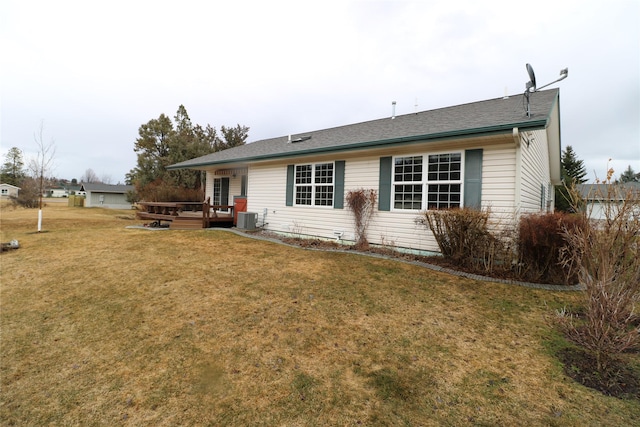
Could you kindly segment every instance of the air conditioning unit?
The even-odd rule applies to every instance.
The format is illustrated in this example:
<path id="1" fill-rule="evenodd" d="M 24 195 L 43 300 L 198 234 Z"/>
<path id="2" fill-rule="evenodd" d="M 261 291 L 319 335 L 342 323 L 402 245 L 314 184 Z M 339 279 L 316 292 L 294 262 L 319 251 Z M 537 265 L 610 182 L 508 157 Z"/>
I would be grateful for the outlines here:
<path id="1" fill-rule="evenodd" d="M 255 230 L 256 226 L 257 218 L 257 213 L 251 212 L 238 212 L 237 224 L 237 228 L 247 230 Z"/>

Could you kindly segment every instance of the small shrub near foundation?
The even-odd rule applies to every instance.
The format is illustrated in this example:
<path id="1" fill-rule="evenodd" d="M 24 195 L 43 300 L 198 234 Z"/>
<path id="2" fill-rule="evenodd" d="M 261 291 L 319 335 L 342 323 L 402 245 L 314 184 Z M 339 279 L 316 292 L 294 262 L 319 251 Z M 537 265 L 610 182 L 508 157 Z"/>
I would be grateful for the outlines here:
<path id="1" fill-rule="evenodd" d="M 374 189 L 359 189 L 355 190 L 352 190 L 347 193 L 346 200 L 347 204 L 354 216 L 356 240 L 356 249 L 364 249 L 368 248 L 369 244 L 367 236 L 367 230 L 370 220 L 373 215 L 377 200 L 377 191 Z"/>

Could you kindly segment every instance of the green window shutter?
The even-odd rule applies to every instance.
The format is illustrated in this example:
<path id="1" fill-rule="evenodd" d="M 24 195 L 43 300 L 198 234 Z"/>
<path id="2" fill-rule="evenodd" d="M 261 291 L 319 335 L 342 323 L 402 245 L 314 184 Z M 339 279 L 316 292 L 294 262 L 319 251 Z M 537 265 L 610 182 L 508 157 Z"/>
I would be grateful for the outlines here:
<path id="1" fill-rule="evenodd" d="M 295 174 L 294 165 L 287 165 L 286 189 L 286 206 L 293 206 L 293 202 L 294 184 Z"/>
<path id="2" fill-rule="evenodd" d="M 229 203 L 229 178 L 222 178 L 221 181 L 221 205 L 228 205 Z"/>
<path id="3" fill-rule="evenodd" d="M 390 211 L 391 199 L 391 189 L 392 167 L 392 157 L 380 157 L 380 164 L 378 198 L 379 202 L 378 209 L 380 211 Z"/>
<path id="4" fill-rule="evenodd" d="M 345 161 L 335 161 L 335 166 L 334 199 L 333 201 L 334 205 L 334 209 L 344 209 L 344 185 L 345 165 Z"/>
<path id="5" fill-rule="evenodd" d="M 482 163 L 483 149 L 465 150 L 465 163 L 464 167 L 465 172 L 464 185 L 464 207 L 476 209 L 480 209 L 481 205 L 482 173 Z"/>

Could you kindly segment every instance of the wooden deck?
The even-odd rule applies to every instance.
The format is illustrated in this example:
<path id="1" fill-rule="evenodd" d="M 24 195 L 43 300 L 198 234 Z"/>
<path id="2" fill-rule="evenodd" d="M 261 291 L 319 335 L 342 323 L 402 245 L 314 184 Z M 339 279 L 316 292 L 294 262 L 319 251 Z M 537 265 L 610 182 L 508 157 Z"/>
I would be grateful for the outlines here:
<path id="1" fill-rule="evenodd" d="M 215 225 L 226 226 L 232 226 L 234 221 L 233 209 L 233 205 L 211 205 L 208 200 L 204 202 L 142 202 L 138 203 L 143 209 L 135 214 L 141 219 L 152 220 L 151 225 L 161 227 L 163 221 L 170 222 L 169 228 L 174 229 L 196 229 L 209 228 Z"/>

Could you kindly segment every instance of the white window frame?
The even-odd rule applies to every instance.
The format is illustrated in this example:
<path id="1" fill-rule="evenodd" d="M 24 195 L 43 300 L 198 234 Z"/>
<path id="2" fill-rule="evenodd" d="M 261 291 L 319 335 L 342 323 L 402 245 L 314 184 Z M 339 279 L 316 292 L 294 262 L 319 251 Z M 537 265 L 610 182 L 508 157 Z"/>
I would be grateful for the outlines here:
<path id="1" fill-rule="evenodd" d="M 424 205 L 424 181 L 425 177 L 424 172 L 424 160 L 425 156 L 421 154 L 412 155 L 394 156 L 392 160 L 392 199 L 391 197 L 392 209 L 400 211 L 409 211 L 418 212 Z M 412 194 L 421 194 L 420 208 L 414 209 L 409 209 L 401 207 L 396 207 L 396 186 L 402 186 L 417 187 L 418 192 L 411 192 Z M 414 178 L 416 174 L 420 174 L 419 180 L 404 180 L 396 181 L 396 167 L 398 159 L 409 159 L 409 158 L 413 159 L 420 158 L 421 162 L 421 170 L 418 172 L 414 170 L 410 172 L 406 172 Z M 418 202 L 412 201 L 407 203 L 415 204 Z M 409 194 L 410 192 L 403 192 L 402 194 Z M 402 199 L 399 203 L 405 203 Z M 405 172 L 403 171 L 402 175 L 404 176 Z"/>
<path id="2" fill-rule="evenodd" d="M 303 163 L 294 165 L 293 199 L 293 205 L 299 207 L 332 208 L 335 202 L 335 162 L 319 162 L 317 163 Z M 325 187 L 331 187 L 331 204 L 316 204 L 316 197 L 318 194 L 318 188 L 327 186 Z M 302 187 L 311 187 L 310 200 L 310 204 L 298 203 L 298 189 Z M 298 170 L 303 167 L 311 167 L 311 182 L 298 182 Z M 321 172 L 321 168 L 328 165 L 331 166 L 331 183 L 323 182 L 315 182 L 319 179 L 321 180 L 323 176 L 317 174 Z"/>
<path id="3" fill-rule="evenodd" d="M 424 209 L 429 209 L 430 202 L 429 199 L 429 185 L 445 185 L 449 186 L 454 185 L 459 185 L 459 192 L 457 192 L 459 199 L 456 206 L 452 206 L 455 208 L 462 208 L 464 200 L 463 190 L 464 186 L 464 162 L 465 160 L 463 152 L 451 151 L 452 152 L 436 153 L 430 153 L 426 155 L 427 161 L 427 168 L 425 184 L 425 192 L 426 196 Z M 461 168 L 457 171 L 459 174 L 459 179 L 442 179 L 438 177 L 434 180 L 430 180 L 429 161 L 429 156 L 442 156 L 445 155 L 459 155 L 460 159 L 459 164 Z M 445 207 L 438 207 L 435 209 L 442 209 L 451 208 L 451 206 Z M 451 170 L 442 173 L 452 174 Z M 445 203 L 450 204 L 452 204 L 450 200 Z M 439 200 L 435 203 L 444 203 Z M 437 194 L 441 194 L 439 191 Z M 448 194 L 452 194 L 450 191 Z"/>
<path id="4" fill-rule="evenodd" d="M 459 207 L 464 207 L 464 176 L 465 154 L 464 150 L 454 150 L 450 151 L 444 151 L 421 153 L 399 155 L 392 158 L 391 202 L 391 210 L 398 212 L 411 212 L 413 213 L 427 210 L 429 203 L 429 185 L 460 185 L 460 196 Z M 452 155 L 460 155 L 460 180 L 441 180 L 437 179 L 432 181 L 429 180 L 429 156 Z M 422 175 L 420 181 L 396 181 L 396 163 L 397 159 L 410 158 L 416 157 L 422 157 Z M 419 209 L 407 209 L 396 206 L 396 185 L 420 185 L 421 193 L 421 201 Z"/>
<path id="5" fill-rule="evenodd" d="M 221 205 L 222 185 L 222 181 L 223 177 L 214 177 L 212 180 L 212 190 L 211 205 Z M 229 213 L 229 209 L 221 209 L 217 212 L 225 213 Z M 218 197 L 216 200 L 216 183 L 218 187 Z"/>
<path id="6" fill-rule="evenodd" d="M 220 205 L 221 198 L 222 182 L 222 178 L 213 178 L 212 183 L 212 195 L 211 204 L 214 205 Z M 216 200 L 216 185 L 217 183 L 218 191 L 218 196 Z"/>

